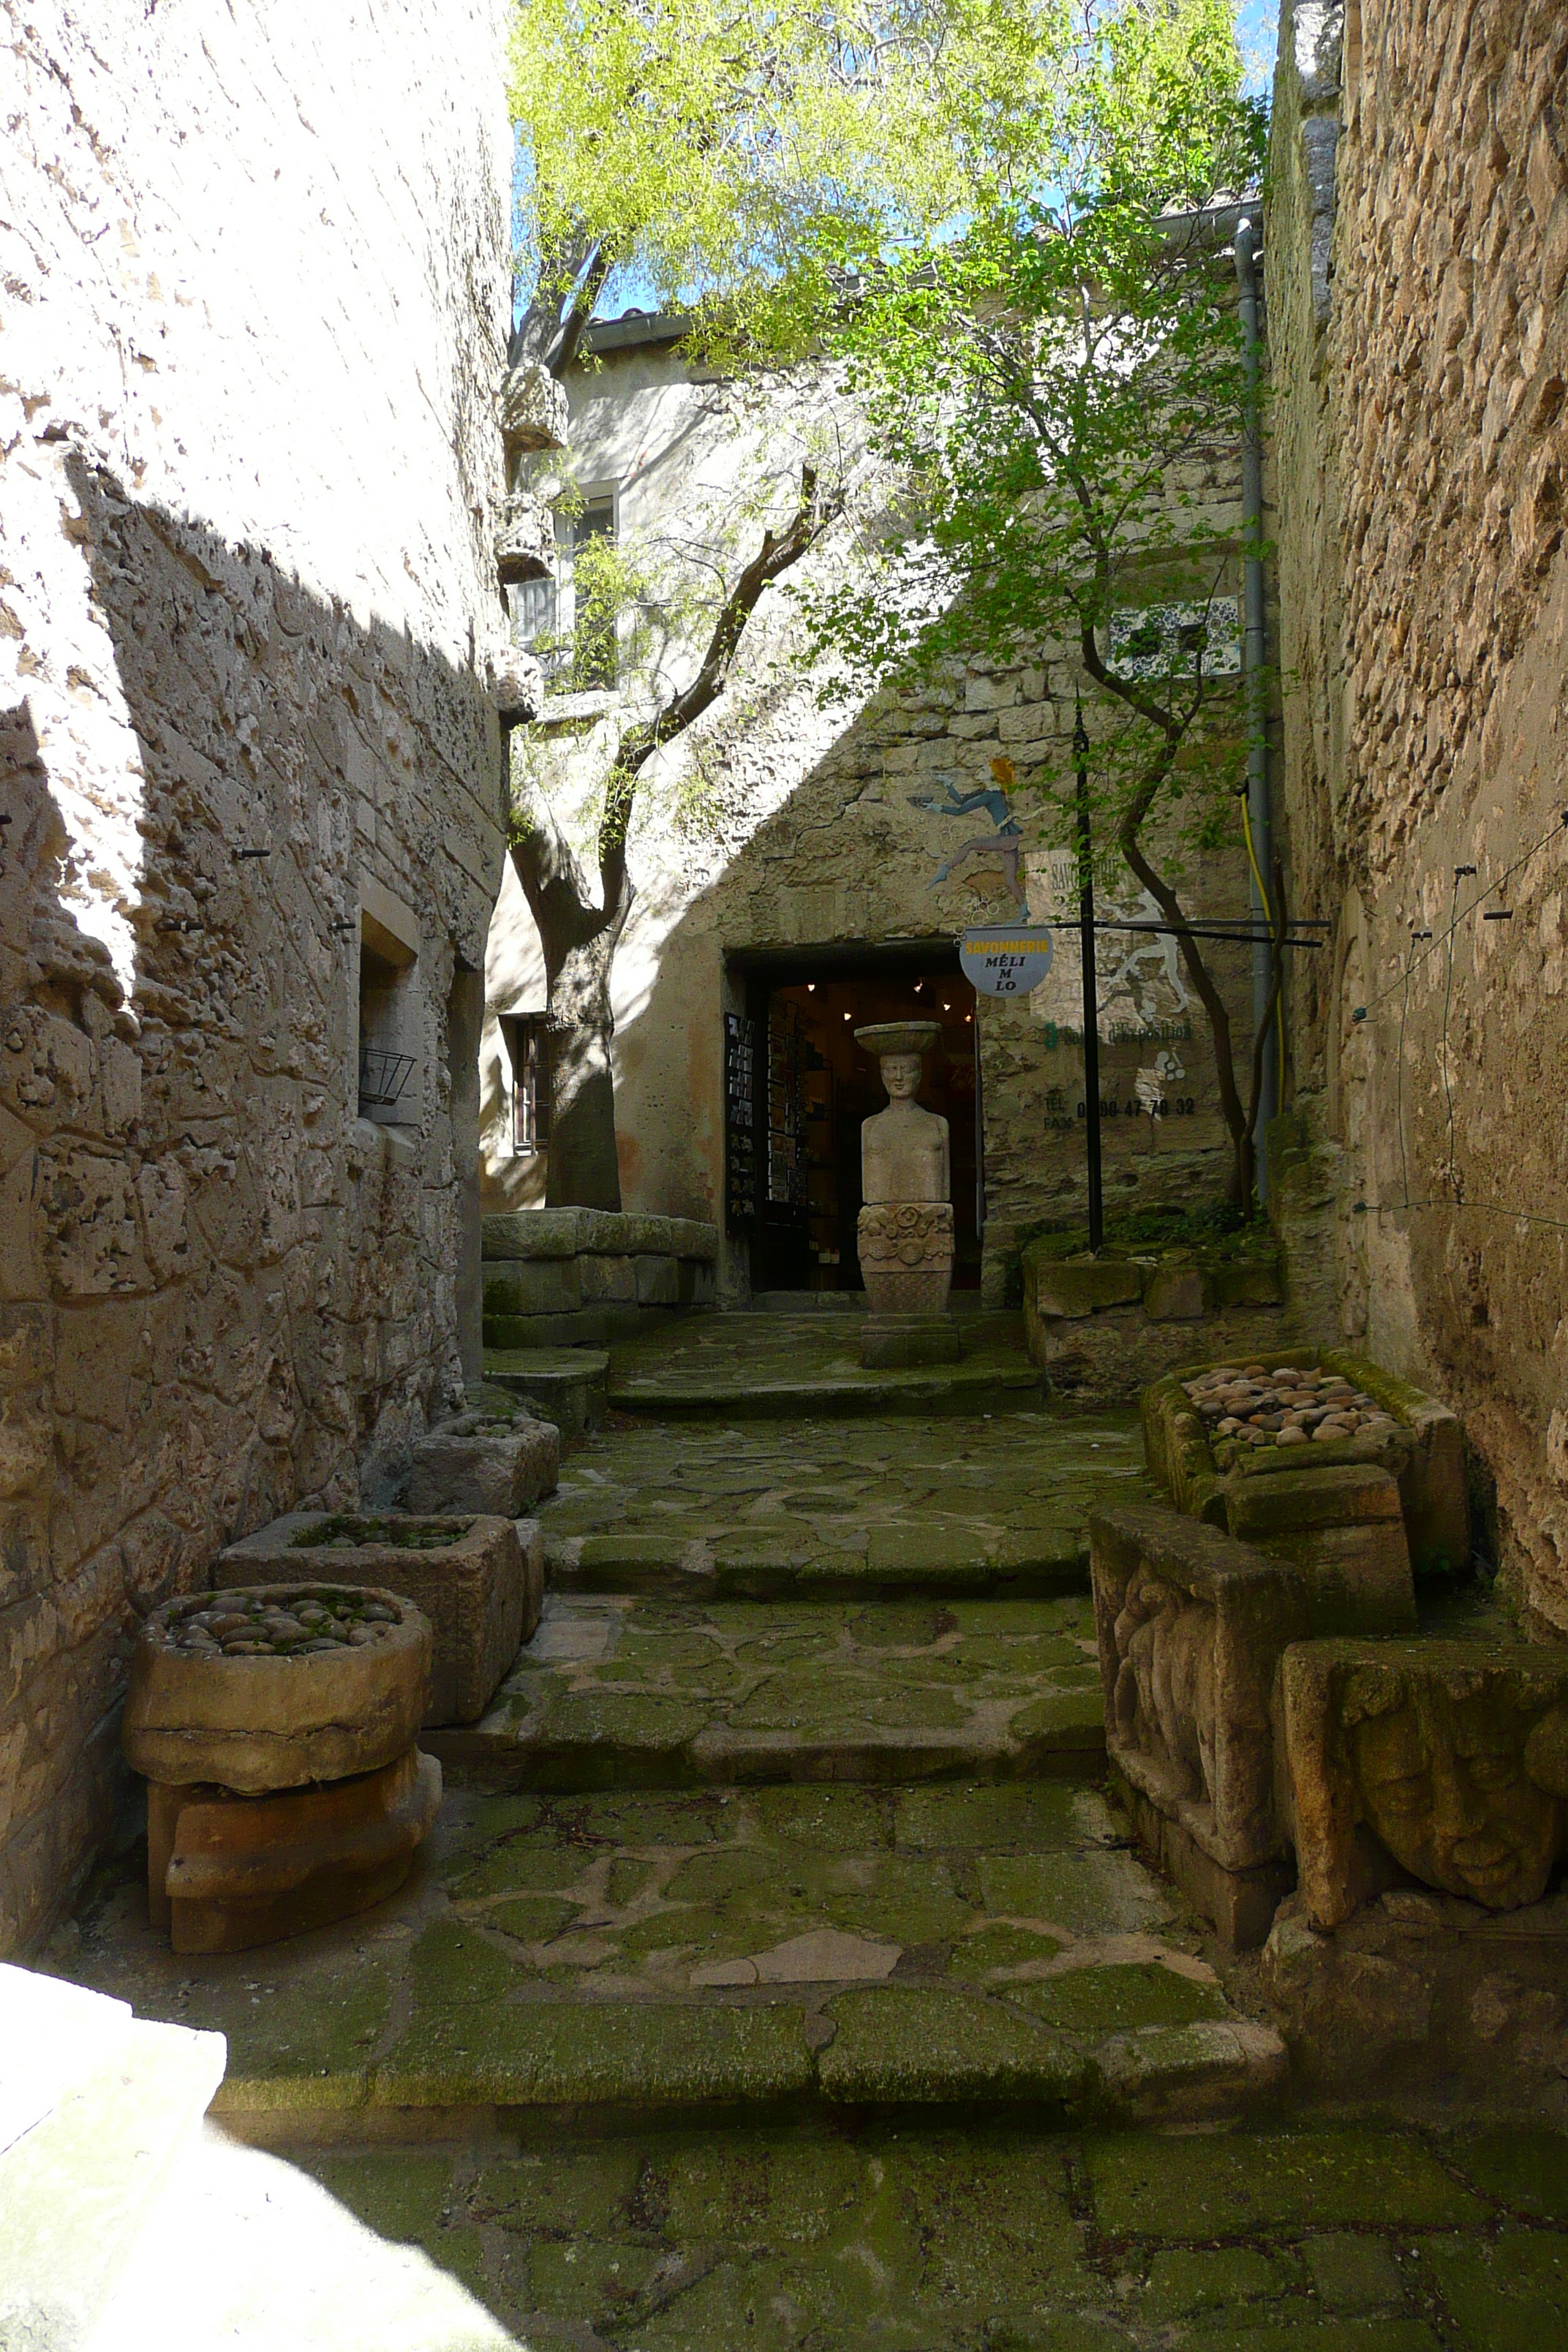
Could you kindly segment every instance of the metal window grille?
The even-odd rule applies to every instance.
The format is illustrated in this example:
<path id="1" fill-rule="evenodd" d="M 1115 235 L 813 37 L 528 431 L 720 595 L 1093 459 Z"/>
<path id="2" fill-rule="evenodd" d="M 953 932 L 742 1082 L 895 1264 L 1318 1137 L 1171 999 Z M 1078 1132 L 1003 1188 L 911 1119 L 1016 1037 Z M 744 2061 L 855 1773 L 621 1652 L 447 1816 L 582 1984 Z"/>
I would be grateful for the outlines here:
<path id="1" fill-rule="evenodd" d="M 513 1069 L 512 1146 L 514 1157 L 532 1156 L 548 1151 L 550 1130 L 551 1088 L 549 1030 L 543 1022 L 525 1021 L 513 1024 L 510 1044 Z"/>

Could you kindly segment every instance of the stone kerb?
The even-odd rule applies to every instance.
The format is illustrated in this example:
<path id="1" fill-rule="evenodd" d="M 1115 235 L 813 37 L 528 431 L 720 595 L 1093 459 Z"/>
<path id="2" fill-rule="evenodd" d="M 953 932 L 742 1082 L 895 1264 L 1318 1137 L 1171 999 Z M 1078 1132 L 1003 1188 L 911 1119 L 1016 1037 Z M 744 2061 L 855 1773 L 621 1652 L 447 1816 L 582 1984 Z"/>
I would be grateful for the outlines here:
<path id="1" fill-rule="evenodd" d="M 1231 1260 L 1203 1250 L 1159 1256 L 1119 1254 L 1062 1255 L 1047 1235 L 1029 1244 L 1021 1254 L 1026 1335 L 1029 1354 L 1052 1386 L 1091 1402 L 1130 1402 L 1153 1372 L 1163 1372 L 1190 1359 L 1200 1325 L 1204 1339 L 1223 1352 L 1243 1351 L 1245 1359 L 1280 1346 L 1286 1296 L 1278 1248 Z"/>
<path id="2" fill-rule="evenodd" d="M 1442 1402 L 1368 1362 L 1340 1350 L 1291 1347 L 1294 1367 L 1341 1378 L 1373 1401 L 1386 1427 L 1291 1448 L 1216 1445 L 1184 1384 L 1203 1378 L 1225 1360 L 1183 1366 L 1144 1389 L 1141 1401 L 1147 1463 L 1179 1510 L 1298 1561 L 1323 1577 L 1348 1579 L 1396 1612 L 1364 1630 L 1397 1630 L 1400 1596 L 1410 1578 L 1463 1568 L 1469 1556 L 1469 1507 L 1461 1423 Z"/>
<path id="3" fill-rule="evenodd" d="M 225 1550 L 216 1573 L 229 1586 L 279 1585 L 345 1579 L 383 1588 L 415 1603 L 429 1620 L 435 1638 L 424 1724 L 431 1726 L 477 1721 L 538 1622 L 542 1599 L 542 1538 L 537 1523 L 493 1516 L 416 1517 L 391 1513 L 375 1517 L 304 1512 L 288 1514 Z"/>
<path id="4" fill-rule="evenodd" d="M 1277 1795 L 1271 1700 L 1278 1659 L 1312 1628 L 1314 1612 L 1302 1571 L 1194 1520 L 1156 1507 L 1125 1507 L 1091 1515 L 1091 1571 L 1109 1754 L 1141 1843 L 1236 1949 L 1260 1944 L 1291 1878 L 1286 1826 Z"/>

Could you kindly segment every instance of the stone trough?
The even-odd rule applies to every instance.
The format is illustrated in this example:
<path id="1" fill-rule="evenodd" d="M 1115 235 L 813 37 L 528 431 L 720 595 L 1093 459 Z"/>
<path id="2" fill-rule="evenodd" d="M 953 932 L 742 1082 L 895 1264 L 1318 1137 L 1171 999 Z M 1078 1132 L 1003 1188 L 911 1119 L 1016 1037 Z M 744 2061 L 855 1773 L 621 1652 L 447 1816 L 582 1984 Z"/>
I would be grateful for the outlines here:
<path id="1" fill-rule="evenodd" d="M 232 1587 L 306 1585 L 344 1572 L 399 1594 L 421 1610 L 434 1632 L 424 1724 L 433 1726 L 477 1721 L 537 1624 L 543 1597 L 543 1540 L 538 1523 L 489 1515 L 289 1513 L 224 1551 L 218 1573 Z"/>
<path id="2" fill-rule="evenodd" d="M 247 1948 L 351 1915 L 384 1899 L 400 1885 L 440 1806 L 441 1767 L 415 1746 L 426 1698 L 432 1647 L 430 1623 L 412 1603 L 386 1591 L 314 1581 L 187 1596 L 163 1604 L 144 1622 L 134 1651 L 121 1738 L 129 1764 L 148 1779 L 148 1910 L 181 1953 L 213 1953 Z"/>

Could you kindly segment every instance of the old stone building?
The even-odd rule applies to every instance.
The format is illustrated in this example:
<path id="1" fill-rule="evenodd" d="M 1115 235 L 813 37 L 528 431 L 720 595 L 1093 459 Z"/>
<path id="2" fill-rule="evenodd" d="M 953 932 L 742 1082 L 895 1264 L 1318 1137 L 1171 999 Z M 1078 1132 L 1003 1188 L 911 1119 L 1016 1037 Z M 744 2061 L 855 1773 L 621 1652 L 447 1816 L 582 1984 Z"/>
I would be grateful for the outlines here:
<path id="1" fill-rule="evenodd" d="M 959 971 L 958 939 L 977 924 L 1077 919 L 1075 856 L 1047 825 L 1035 772 L 1071 740 L 1079 669 L 1061 646 L 1004 664 L 979 655 L 929 688 L 823 707 L 801 659 L 797 614 L 787 584 L 769 590 L 750 630 L 742 676 L 691 737 L 667 752 L 634 824 L 630 858 L 637 896 L 614 965 L 616 1133 L 625 1206 L 721 1223 L 721 1295 L 855 1287 L 859 1123 L 882 1102 L 872 1061 L 851 1042 L 854 1023 L 929 1013 L 944 1025 L 927 1094 L 953 1130 L 959 1285 L 1016 1299 L 1019 1243 L 1047 1225 L 1082 1221 L 1085 1201 L 1082 1003 L 1076 932 L 1065 933 L 1053 971 L 1020 1002 L 977 994 Z M 518 625 L 569 634 L 573 535 L 603 530 L 643 550 L 679 546 L 735 571 L 751 554 L 760 496 L 789 499 L 803 457 L 827 451 L 851 491 L 866 467 L 863 428 L 831 384 L 807 372 L 758 394 L 716 382 L 679 350 L 680 320 L 632 314 L 595 327 L 569 375 L 568 452 L 538 463 L 541 495 L 567 498 L 557 579 L 524 593 Z M 1108 1201 L 1112 1209 L 1219 1199 L 1229 1163 L 1205 1024 L 1171 939 L 1101 934 L 1100 997 Z M 540 942 L 516 876 L 507 873 L 490 936 L 482 1075 L 486 1206 L 499 1210 L 543 1201 L 543 1158 L 534 1116 L 549 1031 Z M 564 824 L 584 839 L 616 730 L 636 713 L 647 677 L 589 678 L 563 646 L 539 726 L 512 746 L 521 799 L 542 785 Z M 1246 917 L 1247 869 L 1237 837 L 1185 877 L 1194 912 Z M 1101 917 L 1147 921 L 1159 916 L 1110 846 L 1100 856 Z M 1238 455 L 1181 484 L 1240 535 Z M 1224 689 L 1241 668 L 1236 576 L 1220 583 L 1214 667 Z M 1250 1050 L 1247 950 L 1213 949 L 1244 1053 Z M 658 690 L 688 676 L 701 635 L 694 622 L 659 649 Z M 847 522 L 817 545 L 797 576 L 821 580 L 855 560 Z M 726 1181 L 756 1137 L 755 1215 Z M 751 1077 L 725 1068 L 738 1034 L 749 1041 Z"/>
<path id="2" fill-rule="evenodd" d="M 501 460 L 496 406 L 507 314 L 510 138 L 500 82 L 500 0 L 362 0 L 324 10 L 286 1 L 259 10 L 5 9 L 0 301 L 0 1034 L 5 1534 L 0 1591 L 0 1950 L 36 1938 L 113 1832 L 118 1711 L 129 1641 L 146 1609 L 205 1570 L 224 1542 L 304 1496 L 349 1501 L 475 1364 L 478 1332 L 474 1082 L 485 934 L 500 873 L 500 733 L 485 677 L 501 622 L 493 547 Z"/>
<path id="3" fill-rule="evenodd" d="M 1295 3 L 1282 23 L 1268 244 L 1278 467 L 1284 753 L 1280 794 L 1299 905 L 1333 922 L 1333 956 L 1295 974 L 1289 1008 L 1290 1123 L 1285 1138 L 1295 1262 L 1320 1313 L 1375 1356 L 1439 1391 L 1464 1414 L 1491 1536 L 1543 1627 L 1568 1632 L 1568 1423 L 1562 1401 L 1568 1354 L 1568 1129 L 1563 1100 L 1568 710 L 1563 693 L 1568 578 L 1563 553 L 1568 160 L 1560 110 L 1568 40 L 1560 7 L 1504 0 L 1479 8 Z"/>

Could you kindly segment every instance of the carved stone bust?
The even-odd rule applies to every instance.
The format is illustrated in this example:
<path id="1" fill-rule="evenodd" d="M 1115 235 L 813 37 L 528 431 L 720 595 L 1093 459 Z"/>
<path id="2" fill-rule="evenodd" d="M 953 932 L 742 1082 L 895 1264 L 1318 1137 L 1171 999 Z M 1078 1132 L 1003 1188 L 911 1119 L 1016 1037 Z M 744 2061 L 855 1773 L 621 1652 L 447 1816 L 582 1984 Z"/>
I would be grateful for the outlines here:
<path id="1" fill-rule="evenodd" d="M 884 1054 L 880 1059 L 881 1078 L 889 1097 L 889 1108 L 862 1123 L 862 1195 L 866 1202 L 945 1202 L 951 1199 L 951 1170 L 948 1120 L 921 1108 L 915 1099 L 921 1081 L 922 1056 L 917 1052 Z"/>
<path id="2" fill-rule="evenodd" d="M 1337 1926 L 1355 1906 L 1352 1845 L 1359 1824 L 1411 1878 L 1494 1911 L 1511 1910 L 1541 1900 L 1568 1843 L 1568 1655 L 1536 1647 L 1488 1649 L 1462 1642 L 1321 1642 L 1300 1644 L 1287 1654 L 1282 1679 L 1300 1877 L 1313 1926 Z"/>

